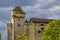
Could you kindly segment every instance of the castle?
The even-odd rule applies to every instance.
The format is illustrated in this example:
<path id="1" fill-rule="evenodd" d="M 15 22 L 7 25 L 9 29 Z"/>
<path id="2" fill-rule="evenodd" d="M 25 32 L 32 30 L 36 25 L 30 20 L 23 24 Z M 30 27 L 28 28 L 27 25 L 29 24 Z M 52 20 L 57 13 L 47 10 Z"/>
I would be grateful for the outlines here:
<path id="1" fill-rule="evenodd" d="M 15 7 L 15 8 L 11 10 L 11 23 L 9 23 L 7 24 L 8 36 L 8 40 L 16 40 L 16 34 L 19 34 L 17 35 L 22 34 L 23 34 L 28 37 L 29 40 L 38 40 L 38 38 L 41 38 L 42 34 L 43 30 L 44 32 L 44 28 L 49 22 L 54 21 L 52 19 L 48 19 L 38 18 L 31 18 L 30 21 L 24 21 L 25 15 L 26 14 L 22 9 L 21 7 Z M 20 39 L 18 40 L 22 40 L 24 39 Z"/>

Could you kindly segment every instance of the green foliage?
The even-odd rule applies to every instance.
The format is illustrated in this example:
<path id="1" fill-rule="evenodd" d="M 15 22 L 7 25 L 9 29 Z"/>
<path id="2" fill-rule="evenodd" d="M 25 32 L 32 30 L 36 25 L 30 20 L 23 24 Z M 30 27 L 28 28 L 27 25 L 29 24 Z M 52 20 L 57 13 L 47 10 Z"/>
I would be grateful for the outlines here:
<path id="1" fill-rule="evenodd" d="M 1 33 L 0 35 L 0 40 L 1 40 Z"/>
<path id="2" fill-rule="evenodd" d="M 60 40 L 60 20 L 55 20 L 51 22 L 45 27 L 43 34 L 42 32 L 42 36 L 41 40 Z"/>
<path id="3" fill-rule="evenodd" d="M 26 36 L 24 35 L 26 34 L 16 34 L 16 40 L 28 40 L 28 37 Z"/>

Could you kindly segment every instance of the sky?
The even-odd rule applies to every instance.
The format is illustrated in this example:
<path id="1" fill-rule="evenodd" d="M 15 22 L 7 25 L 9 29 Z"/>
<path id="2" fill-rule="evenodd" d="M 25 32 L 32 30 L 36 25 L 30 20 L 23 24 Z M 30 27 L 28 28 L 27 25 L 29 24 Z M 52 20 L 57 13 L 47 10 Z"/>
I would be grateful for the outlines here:
<path id="1" fill-rule="evenodd" d="M 60 0 L 0 0 L 0 31 L 2 35 L 2 40 L 7 40 L 7 23 L 11 22 L 10 21 L 10 17 L 11 11 L 15 6 L 21 6 L 21 7 L 26 14 L 25 19 L 29 19 L 33 17 L 39 18 L 43 18 L 54 19 L 60 19 L 59 16 L 60 18 Z"/>

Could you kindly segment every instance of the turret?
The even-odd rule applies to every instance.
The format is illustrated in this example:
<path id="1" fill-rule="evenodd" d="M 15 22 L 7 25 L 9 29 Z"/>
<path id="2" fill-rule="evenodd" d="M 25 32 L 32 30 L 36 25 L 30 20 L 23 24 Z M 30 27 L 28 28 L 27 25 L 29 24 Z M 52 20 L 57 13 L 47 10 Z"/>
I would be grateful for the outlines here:
<path id="1" fill-rule="evenodd" d="M 16 8 L 12 9 L 11 13 L 11 17 L 12 29 L 12 36 L 13 36 L 12 40 L 14 40 L 16 36 L 16 34 L 23 34 L 24 32 L 24 25 L 25 21 L 24 23 L 25 14 L 23 10 L 22 11 L 21 7 L 14 7 Z"/>
<path id="2" fill-rule="evenodd" d="M 11 18 L 12 20 L 11 21 L 13 23 L 13 20 L 15 20 L 16 19 L 17 20 L 23 21 L 25 17 L 25 12 L 23 11 L 21 7 L 15 7 L 14 9 L 12 9 L 12 11 L 11 11 Z M 20 19 L 23 19 L 23 20 L 20 20 Z M 14 19 L 15 18 L 15 19 Z M 16 19 L 17 18 L 17 19 Z"/>

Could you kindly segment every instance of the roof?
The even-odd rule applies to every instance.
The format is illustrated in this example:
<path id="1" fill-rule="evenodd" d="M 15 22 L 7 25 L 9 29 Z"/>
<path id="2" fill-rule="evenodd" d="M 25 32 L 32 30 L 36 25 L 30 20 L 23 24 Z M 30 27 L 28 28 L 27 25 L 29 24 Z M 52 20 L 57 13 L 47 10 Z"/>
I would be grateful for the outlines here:
<path id="1" fill-rule="evenodd" d="M 30 21 L 38 23 L 39 22 L 48 22 L 46 23 L 53 21 L 55 19 L 50 19 L 38 18 L 31 18 L 31 20 Z"/>
<path id="2" fill-rule="evenodd" d="M 18 6 L 19 7 L 15 7 L 15 8 L 11 10 L 14 11 L 22 13 L 20 14 L 25 14 L 25 13 L 22 9 L 22 8 Z"/>

